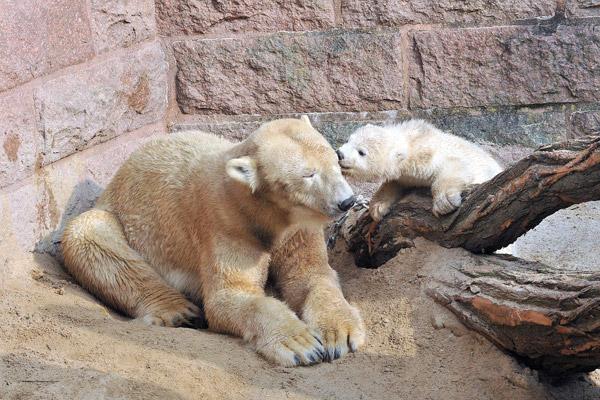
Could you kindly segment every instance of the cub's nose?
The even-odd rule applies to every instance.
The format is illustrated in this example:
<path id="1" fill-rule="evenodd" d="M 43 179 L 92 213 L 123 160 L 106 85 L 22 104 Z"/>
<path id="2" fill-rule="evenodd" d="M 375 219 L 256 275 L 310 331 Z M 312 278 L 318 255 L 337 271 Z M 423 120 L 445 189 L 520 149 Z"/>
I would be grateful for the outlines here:
<path id="1" fill-rule="evenodd" d="M 343 160 L 344 158 L 344 154 L 339 150 L 341 149 L 337 149 L 336 152 L 337 155 L 339 160 Z"/>
<path id="2" fill-rule="evenodd" d="M 356 198 L 354 195 L 350 197 L 338 204 L 338 208 L 342 211 L 347 211 L 354 205 Z"/>

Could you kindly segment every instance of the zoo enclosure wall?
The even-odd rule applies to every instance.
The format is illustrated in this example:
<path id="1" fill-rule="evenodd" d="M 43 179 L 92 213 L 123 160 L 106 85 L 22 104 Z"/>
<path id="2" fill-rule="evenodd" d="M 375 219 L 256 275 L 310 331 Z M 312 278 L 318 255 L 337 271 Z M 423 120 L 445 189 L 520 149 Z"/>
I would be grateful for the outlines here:
<path id="1" fill-rule="evenodd" d="M 197 128 L 240 140 L 265 120 L 306 113 L 333 145 L 340 144 L 356 126 L 367 122 L 388 123 L 412 116 L 427 118 L 447 130 L 485 144 L 508 163 L 541 143 L 600 132 L 600 2 L 593 0 L 500 0 L 467 2 L 423 0 L 302 0 L 291 2 L 276 0 L 232 2 L 188 0 L 7 0 L 0 5 L 0 218 L 0 252 L 5 258 L 2 274 L 22 275 L 10 258 L 34 250 L 56 253 L 61 228 L 70 217 L 90 207 L 116 169 L 129 154 L 148 139 L 184 129 Z"/>

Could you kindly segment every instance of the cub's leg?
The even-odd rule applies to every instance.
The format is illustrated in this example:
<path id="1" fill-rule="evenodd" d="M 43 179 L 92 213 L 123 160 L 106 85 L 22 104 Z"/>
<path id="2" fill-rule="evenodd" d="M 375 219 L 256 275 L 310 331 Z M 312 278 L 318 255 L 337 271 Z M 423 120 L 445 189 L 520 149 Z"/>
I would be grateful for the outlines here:
<path id="1" fill-rule="evenodd" d="M 294 314 L 284 303 L 272 297 L 267 297 L 264 292 L 264 279 L 260 279 L 261 276 L 266 277 L 267 267 L 266 262 L 261 266 L 244 265 L 243 257 L 232 253 L 228 256 L 229 266 L 219 266 L 215 269 L 207 268 L 202 277 L 204 293 L 204 308 L 210 329 L 219 332 L 232 334 L 241 337 L 255 348 L 257 352 L 269 360 L 284 366 L 310 365 L 322 361 L 324 352 L 320 337 Z"/>
<path id="2" fill-rule="evenodd" d="M 77 217 L 68 224 L 62 237 L 62 247 L 66 268 L 79 283 L 107 304 L 129 316 L 140 319 L 147 324 L 174 326 L 195 323 L 200 317 L 200 309 L 190 302 L 179 292 L 165 283 L 162 279 L 127 242 L 121 225 L 113 213 L 93 208 Z"/>
<path id="3" fill-rule="evenodd" d="M 363 322 L 357 308 L 349 304 L 344 297 L 339 284 L 336 272 L 329 266 L 328 261 L 323 230 L 319 228 L 299 230 L 277 248 L 272 255 L 272 270 L 278 287 L 287 304 L 300 315 L 304 321 L 321 335 L 326 352 L 326 357 L 328 361 L 342 357 L 349 351 L 354 352 L 365 343 L 366 335 Z"/>
<path id="4" fill-rule="evenodd" d="M 370 215 L 375 222 L 379 222 L 386 215 L 387 215 L 392 205 L 402 197 L 402 187 L 400 183 L 396 181 L 387 181 L 381 185 L 377 192 L 373 196 L 369 205 L 369 211 Z"/>
<path id="5" fill-rule="evenodd" d="M 439 175 L 433 183 L 431 188 L 433 199 L 433 205 L 432 210 L 435 216 L 439 216 L 450 213 L 458 208 L 462 203 L 461 193 L 468 185 L 464 178 L 456 177 L 456 171 L 451 169 L 450 170 Z"/>

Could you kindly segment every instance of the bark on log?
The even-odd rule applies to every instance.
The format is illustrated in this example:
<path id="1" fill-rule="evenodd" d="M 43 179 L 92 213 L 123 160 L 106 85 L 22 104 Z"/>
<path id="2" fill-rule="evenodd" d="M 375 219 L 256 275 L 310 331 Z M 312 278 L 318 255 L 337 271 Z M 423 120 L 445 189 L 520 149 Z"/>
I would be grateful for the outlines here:
<path id="1" fill-rule="evenodd" d="M 535 226 L 550 214 L 574 204 L 600 199 L 600 137 L 591 137 L 542 147 L 491 180 L 464 193 L 462 206 L 452 214 L 438 219 L 432 215 L 430 194 L 423 190 L 415 190 L 393 206 L 391 211 L 376 227 L 365 210 L 353 211 L 339 227 L 359 267 L 378 267 L 396 255 L 401 249 L 413 246 L 413 239 L 419 235 L 447 247 L 462 247 L 473 252 L 474 262 L 469 265 L 442 266 L 430 278 L 428 294 L 455 313 L 466 325 L 482 334 L 502 348 L 520 357 L 533 367 L 555 374 L 594 370 L 600 367 L 600 270 L 593 261 L 589 272 L 568 272 L 539 263 L 502 255 L 481 255 L 504 247 Z"/>
<path id="2" fill-rule="evenodd" d="M 477 262 L 467 266 L 453 265 L 442 268 L 432 277 L 427 290 L 429 295 L 452 311 L 468 327 L 484 335 L 500 347 L 518 356 L 530 366 L 554 375 L 562 375 L 566 373 L 591 371 L 600 367 L 600 272 L 579 273 L 561 273 L 541 263 L 524 261 L 510 256 L 491 255 L 487 256 L 476 256 Z"/>
<path id="3" fill-rule="evenodd" d="M 518 162 L 486 183 L 479 185 L 464 193 L 461 207 L 452 214 L 437 219 L 431 212 L 431 197 L 426 191 L 416 190 L 394 205 L 390 213 L 373 229 L 370 217 L 365 212 L 347 237 L 350 249 L 355 255 L 357 265 L 365 267 L 378 267 L 396 255 L 399 250 L 411 246 L 411 239 L 420 236 L 436 242 L 445 247 L 462 247 L 476 253 L 490 253 L 511 244 L 520 236 L 537 225 L 547 216 L 559 210 L 578 203 L 596 200 L 600 200 L 600 137 L 590 137 L 582 139 L 564 142 L 542 147 L 526 158 Z"/>

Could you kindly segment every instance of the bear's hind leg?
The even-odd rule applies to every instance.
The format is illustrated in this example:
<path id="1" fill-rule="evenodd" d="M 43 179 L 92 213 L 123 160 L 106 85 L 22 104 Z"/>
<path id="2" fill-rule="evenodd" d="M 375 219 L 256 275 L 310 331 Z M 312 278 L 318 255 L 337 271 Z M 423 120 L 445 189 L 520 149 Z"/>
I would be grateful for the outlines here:
<path id="1" fill-rule="evenodd" d="M 130 247 L 124 235 L 121 224 L 113 214 L 105 210 L 93 209 L 77 217 L 68 224 L 62 237 L 62 247 L 66 268 L 79 283 L 107 304 L 131 317 L 139 319 L 147 324 L 174 326 L 193 324 L 200 318 L 200 309 L 189 301 L 179 292 L 167 284 L 157 273 L 135 250 Z"/>

